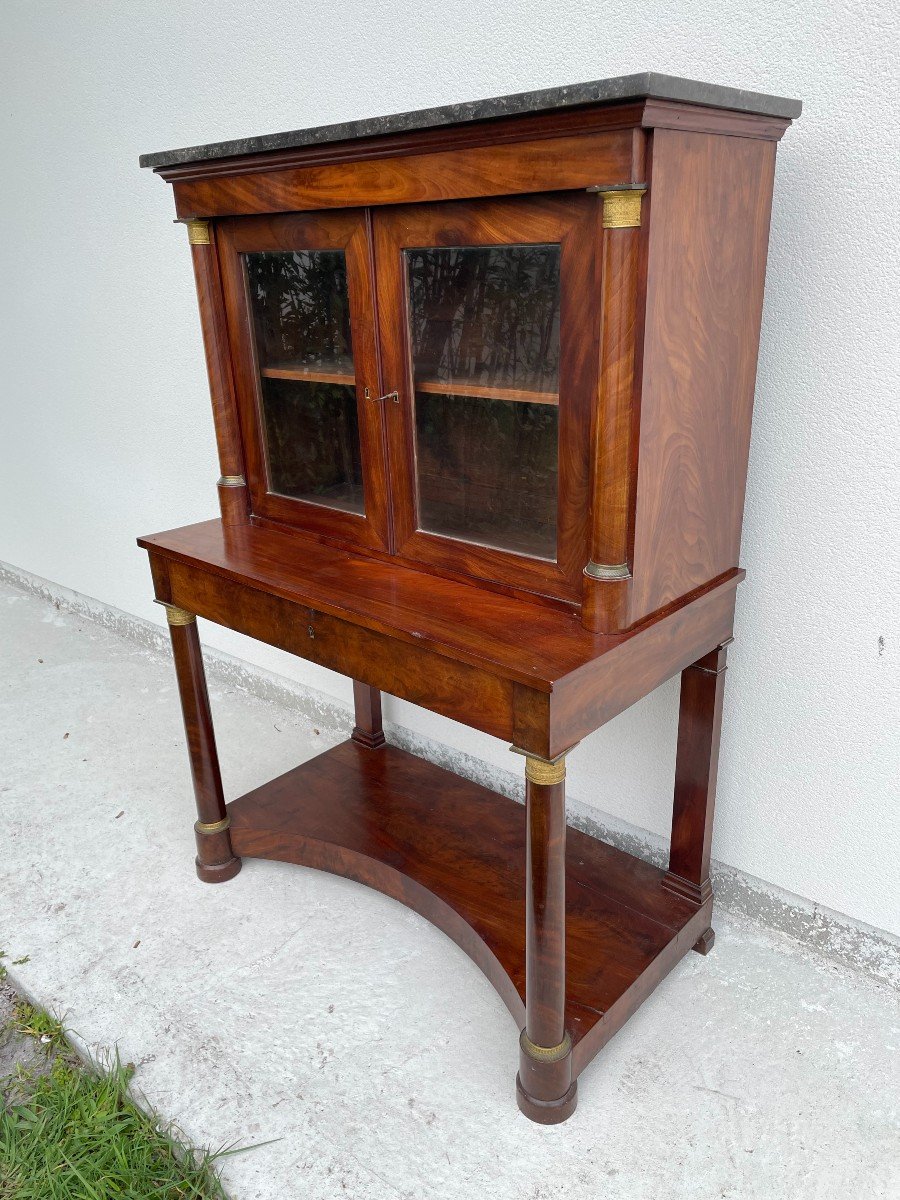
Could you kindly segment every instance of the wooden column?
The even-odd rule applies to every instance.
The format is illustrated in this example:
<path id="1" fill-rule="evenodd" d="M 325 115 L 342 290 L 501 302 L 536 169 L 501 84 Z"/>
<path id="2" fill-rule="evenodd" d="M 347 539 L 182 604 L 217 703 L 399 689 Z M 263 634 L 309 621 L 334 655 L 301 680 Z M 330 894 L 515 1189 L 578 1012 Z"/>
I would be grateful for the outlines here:
<path id="1" fill-rule="evenodd" d="M 385 744 L 385 737 L 382 726 L 381 692 L 377 689 L 354 680 L 353 685 L 355 716 L 355 723 L 351 736 L 353 741 L 370 749 L 376 749 Z"/>
<path id="2" fill-rule="evenodd" d="M 195 278 L 221 474 L 217 484 L 223 524 L 246 524 L 249 518 L 249 493 L 246 481 L 240 428 L 231 370 L 231 359 L 223 301 L 217 251 L 213 226 L 209 221 L 200 219 L 186 220 Z"/>
<path id="3" fill-rule="evenodd" d="M 727 652 L 730 640 L 718 646 L 682 672 L 675 786 L 669 867 L 663 883 L 666 888 L 700 905 L 711 901 L 712 895 L 709 873 Z M 715 936 L 711 926 L 702 936 L 694 948 L 705 955 L 712 948 Z"/>
<path id="4" fill-rule="evenodd" d="M 602 297 L 599 399 L 592 438 L 594 480 L 590 558 L 585 570 L 582 622 L 592 632 L 613 633 L 630 625 L 631 554 L 634 471 L 632 448 L 635 418 L 637 315 L 641 244 L 640 240 L 641 208 L 644 184 L 596 190 L 602 202 L 602 249 L 597 287 Z"/>
<path id="5" fill-rule="evenodd" d="M 572 1044 L 565 1028 L 566 980 L 565 957 L 565 864 L 566 840 L 565 791 L 565 758 L 549 761 L 526 756 L 526 1025 L 520 1036 L 520 1062 L 517 1086 L 518 1107 L 531 1119 L 547 1125 L 564 1121 L 575 1109 L 578 1087 L 572 1076 Z"/>
<path id="6" fill-rule="evenodd" d="M 232 851 L 229 829 L 230 820 L 226 811 L 204 669 L 195 616 L 176 606 L 165 604 L 167 613 L 198 816 L 195 828 L 197 847 L 196 870 L 201 880 L 212 883 L 225 881 L 237 874 L 242 862 Z"/>

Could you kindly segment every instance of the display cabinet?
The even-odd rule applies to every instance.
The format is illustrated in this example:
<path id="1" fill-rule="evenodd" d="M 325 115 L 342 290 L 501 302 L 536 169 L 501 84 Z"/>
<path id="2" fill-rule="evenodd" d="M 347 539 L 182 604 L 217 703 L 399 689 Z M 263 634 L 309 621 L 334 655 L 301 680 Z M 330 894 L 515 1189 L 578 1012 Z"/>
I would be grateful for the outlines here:
<path id="1" fill-rule="evenodd" d="M 573 1112 L 579 1073 L 685 952 L 712 946 L 709 862 L 726 648 L 731 640 L 776 144 L 801 107 L 794 101 L 648 74 L 336 126 L 148 155 L 141 160 L 171 183 L 192 251 L 218 443 L 220 518 L 139 540 L 150 556 L 156 596 L 168 613 L 197 804 L 198 875 L 209 883 L 231 879 L 246 856 L 287 860 L 343 874 L 396 897 L 445 930 L 479 965 L 505 1000 L 520 1028 L 519 1106 L 530 1118 L 550 1124 Z M 349 741 L 227 805 L 224 800 L 195 620 L 199 615 L 352 677 L 357 721 Z M 665 872 L 565 826 L 565 756 L 587 735 L 677 672 L 682 673 L 671 853 Z M 501 738 L 524 756 L 525 808 L 386 743 L 381 724 L 382 690 Z"/>

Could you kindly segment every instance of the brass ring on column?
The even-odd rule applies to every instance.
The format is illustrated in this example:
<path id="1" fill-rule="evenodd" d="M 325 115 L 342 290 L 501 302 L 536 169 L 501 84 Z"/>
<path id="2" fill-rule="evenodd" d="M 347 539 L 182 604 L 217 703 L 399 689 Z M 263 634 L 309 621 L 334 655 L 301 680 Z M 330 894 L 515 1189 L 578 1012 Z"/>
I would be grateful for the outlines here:
<path id="1" fill-rule="evenodd" d="M 553 762 L 529 756 L 526 756 L 525 771 L 526 778 L 532 783 L 542 786 L 552 786 L 563 782 L 566 776 L 565 756 Z"/>
<path id="2" fill-rule="evenodd" d="M 183 626 L 196 622 L 196 615 L 187 611 L 177 606 L 166 603 L 164 605 L 168 622 L 170 626 Z"/>
<path id="3" fill-rule="evenodd" d="M 197 833 L 205 835 L 210 835 L 222 832 L 230 827 L 230 815 L 218 821 L 212 823 L 208 823 L 197 821 L 194 827 Z"/>
<path id="4" fill-rule="evenodd" d="M 562 1042 L 555 1047 L 543 1047 L 531 1042 L 523 1028 L 520 1034 L 520 1046 L 524 1053 L 534 1060 L 547 1063 L 559 1061 L 567 1056 L 573 1050 L 570 1035 L 566 1033 Z"/>

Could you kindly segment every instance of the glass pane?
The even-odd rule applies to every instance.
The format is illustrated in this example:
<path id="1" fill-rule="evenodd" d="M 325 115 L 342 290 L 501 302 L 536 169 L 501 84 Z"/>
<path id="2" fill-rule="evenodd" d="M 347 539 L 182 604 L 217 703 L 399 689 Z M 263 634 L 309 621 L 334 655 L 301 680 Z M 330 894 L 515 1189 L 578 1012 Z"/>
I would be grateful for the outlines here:
<path id="1" fill-rule="evenodd" d="M 416 381 L 438 381 L 445 384 L 465 383 L 553 393 L 558 387 L 559 339 L 559 245 L 517 245 L 408 250 L 412 343 Z"/>
<path id="2" fill-rule="evenodd" d="M 407 251 L 413 362 L 419 529 L 541 558 L 555 559 L 558 462 L 559 293 L 559 245 L 508 245 L 504 246 L 412 249 Z"/>
<path id="3" fill-rule="evenodd" d="M 363 492 L 356 396 L 354 387 L 307 381 L 262 379 L 265 432 L 268 455 L 270 490 L 275 493 L 356 513 L 364 513 Z"/>
<path id="4" fill-rule="evenodd" d="M 245 254 L 245 258 L 259 363 L 262 368 L 289 364 L 353 375 L 346 265 L 343 251 L 294 251 Z"/>
<path id="5" fill-rule="evenodd" d="M 556 558 L 558 408 L 552 405 L 453 395 L 416 392 L 416 428 L 419 529 L 537 557 Z"/>
<path id="6" fill-rule="evenodd" d="M 361 514 L 364 510 L 359 430 L 351 336 L 346 264 L 343 251 L 289 251 L 244 254 L 262 398 L 262 418 L 270 492 Z"/>

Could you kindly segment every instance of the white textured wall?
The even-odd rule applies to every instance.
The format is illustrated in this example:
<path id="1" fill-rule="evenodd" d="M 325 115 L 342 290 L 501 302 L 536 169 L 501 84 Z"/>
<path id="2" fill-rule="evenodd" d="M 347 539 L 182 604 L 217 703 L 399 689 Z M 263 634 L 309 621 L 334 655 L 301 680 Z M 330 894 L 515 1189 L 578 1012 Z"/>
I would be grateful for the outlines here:
<path id="1" fill-rule="evenodd" d="M 0 559 L 155 621 L 149 573 L 133 537 L 215 515 L 217 467 L 188 249 L 166 184 L 136 166 L 139 152 L 336 121 L 649 69 L 802 98 L 806 111 L 782 142 L 779 157 L 742 561 L 749 578 L 740 591 L 722 753 L 715 857 L 793 892 L 882 928 L 900 932 L 898 901 L 898 505 L 898 160 L 896 138 L 898 11 L 893 3 L 699 0 L 678 4 L 557 0 L 318 4 L 297 0 L 155 3 L 144 0 L 4 0 L 0 41 L 0 231 L 3 271 L 0 299 Z M 615 816 L 660 833 L 668 827 L 678 683 L 672 681 L 584 744 L 570 759 L 570 791 Z M 505 746 L 392 699 L 389 717 L 509 768 Z M 346 698 L 346 681 L 206 625 L 209 642 Z"/>

